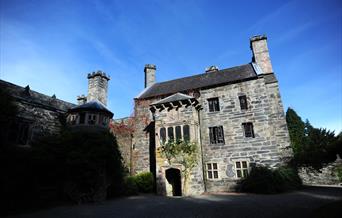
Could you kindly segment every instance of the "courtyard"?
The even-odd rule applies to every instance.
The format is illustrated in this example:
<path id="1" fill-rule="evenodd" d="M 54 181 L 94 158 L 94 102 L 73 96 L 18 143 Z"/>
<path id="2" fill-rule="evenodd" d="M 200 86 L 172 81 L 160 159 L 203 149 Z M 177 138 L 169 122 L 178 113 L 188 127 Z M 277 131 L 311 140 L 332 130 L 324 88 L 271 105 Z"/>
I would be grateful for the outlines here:
<path id="1" fill-rule="evenodd" d="M 100 203 L 69 206 L 61 206 L 30 213 L 11 216 L 13 218 L 41 218 L 45 217 L 54 218 L 76 218 L 80 217 L 89 218 L 105 217 L 103 218 L 122 217 L 222 217 L 302 217 L 338 217 L 336 213 L 342 208 L 342 188 L 336 187 L 307 187 L 298 191 L 288 193 L 272 195 L 241 194 L 239 193 L 213 193 L 190 197 L 167 197 L 152 195 L 144 195 L 121 198 L 110 200 Z"/>

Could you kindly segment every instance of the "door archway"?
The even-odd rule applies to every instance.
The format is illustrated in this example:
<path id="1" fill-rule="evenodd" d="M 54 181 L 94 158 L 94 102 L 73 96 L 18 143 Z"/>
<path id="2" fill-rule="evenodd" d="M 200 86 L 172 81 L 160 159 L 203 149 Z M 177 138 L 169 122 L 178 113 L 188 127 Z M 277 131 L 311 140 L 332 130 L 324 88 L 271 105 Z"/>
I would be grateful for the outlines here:
<path id="1" fill-rule="evenodd" d="M 172 190 L 173 196 L 182 196 L 182 192 L 181 177 L 181 173 L 179 169 L 174 168 L 170 168 L 165 171 L 166 178 L 168 182 L 172 187 Z"/>

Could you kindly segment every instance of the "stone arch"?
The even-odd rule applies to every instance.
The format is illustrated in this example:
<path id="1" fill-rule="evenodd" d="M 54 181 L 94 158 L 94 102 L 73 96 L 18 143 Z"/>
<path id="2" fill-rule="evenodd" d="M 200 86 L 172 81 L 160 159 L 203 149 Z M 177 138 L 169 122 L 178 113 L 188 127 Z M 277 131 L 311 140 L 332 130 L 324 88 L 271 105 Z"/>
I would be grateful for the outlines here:
<path id="1" fill-rule="evenodd" d="M 167 181 L 172 187 L 172 192 L 173 196 L 182 196 L 182 189 L 181 174 L 180 170 L 176 168 L 170 168 L 165 171 L 165 176 Z"/>

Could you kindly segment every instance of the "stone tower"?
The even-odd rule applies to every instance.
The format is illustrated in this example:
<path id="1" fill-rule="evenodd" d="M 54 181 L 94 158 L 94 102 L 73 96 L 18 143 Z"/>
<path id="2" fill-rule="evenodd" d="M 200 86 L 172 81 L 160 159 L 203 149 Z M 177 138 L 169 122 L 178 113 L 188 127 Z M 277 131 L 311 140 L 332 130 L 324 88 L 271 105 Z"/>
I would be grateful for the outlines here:
<path id="1" fill-rule="evenodd" d="M 254 36 L 250 38 L 250 46 L 253 53 L 253 58 L 252 62 L 253 62 L 257 63 L 265 74 L 272 73 L 273 73 L 273 71 L 269 53 L 267 43 L 267 37 L 264 35 L 257 35 L 259 36 Z"/>
<path id="2" fill-rule="evenodd" d="M 146 64 L 144 69 L 145 75 L 145 88 L 152 86 L 155 82 L 155 77 L 156 65 L 150 64 Z"/>
<path id="3" fill-rule="evenodd" d="M 110 80 L 110 77 L 105 73 L 101 71 L 96 71 L 98 72 L 89 73 L 87 79 L 88 77 L 88 91 L 87 102 L 94 100 L 98 100 L 99 101 L 105 105 L 107 105 L 107 98 L 108 84 L 108 80 Z"/>

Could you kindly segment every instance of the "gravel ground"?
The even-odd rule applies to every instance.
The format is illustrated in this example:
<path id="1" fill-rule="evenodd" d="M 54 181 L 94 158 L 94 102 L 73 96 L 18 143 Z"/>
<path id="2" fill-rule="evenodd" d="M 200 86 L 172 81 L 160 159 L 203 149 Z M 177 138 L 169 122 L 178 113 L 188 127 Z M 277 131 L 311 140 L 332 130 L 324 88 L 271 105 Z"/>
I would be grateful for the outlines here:
<path id="1" fill-rule="evenodd" d="M 111 200 L 101 203 L 80 205 L 78 206 L 62 206 L 27 214 L 22 214 L 9 217 L 20 218 L 38 218 L 42 217 L 57 218 L 92 218 L 135 217 L 198 217 L 282 217 L 301 218 L 318 216 L 318 214 L 322 214 L 322 208 L 329 208 L 329 205 L 334 205 L 334 207 L 341 211 L 342 205 L 342 188 L 316 187 L 311 187 L 298 191 L 284 194 L 270 195 L 241 194 L 227 193 L 215 193 L 189 197 L 166 197 L 151 195 L 136 196 Z M 336 213 L 330 210 L 324 217 L 331 217 Z M 320 213 L 314 213 L 319 210 Z"/>

